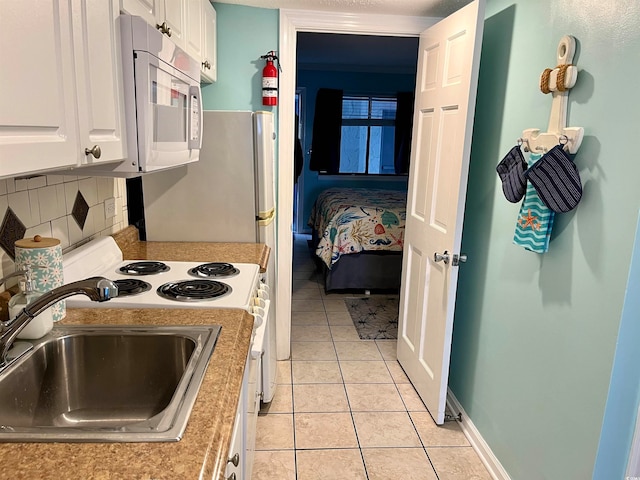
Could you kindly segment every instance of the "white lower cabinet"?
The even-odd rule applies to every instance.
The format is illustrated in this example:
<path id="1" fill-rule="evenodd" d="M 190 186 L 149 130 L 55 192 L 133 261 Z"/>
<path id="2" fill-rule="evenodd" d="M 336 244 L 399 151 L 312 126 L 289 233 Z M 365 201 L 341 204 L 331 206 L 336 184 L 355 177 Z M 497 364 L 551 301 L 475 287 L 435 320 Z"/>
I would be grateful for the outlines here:
<path id="1" fill-rule="evenodd" d="M 234 425 L 231 443 L 229 449 L 229 455 L 225 472 L 225 478 L 231 480 L 235 479 L 240 480 L 244 478 L 243 475 L 244 443 L 243 439 L 244 421 L 244 405 L 242 401 L 243 395 L 246 390 L 244 382 L 243 383 L 243 387 Z"/>
<path id="2" fill-rule="evenodd" d="M 258 386 L 262 355 L 254 350 L 249 352 L 246 365 L 238 407 L 229 450 L 229 456 L 224 477 L 228 480 L 250 480 L 251 476 L 255 450 L 257 418 L 260 406 L 260 392 Z"/>

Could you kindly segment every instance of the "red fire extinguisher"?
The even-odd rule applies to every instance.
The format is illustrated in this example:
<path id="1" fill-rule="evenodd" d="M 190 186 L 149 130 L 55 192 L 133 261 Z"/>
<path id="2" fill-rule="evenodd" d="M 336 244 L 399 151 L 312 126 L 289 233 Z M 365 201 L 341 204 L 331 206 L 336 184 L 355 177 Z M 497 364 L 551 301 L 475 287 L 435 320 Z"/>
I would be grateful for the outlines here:
<path id="1" fill-rule="evenodd" d="M 262 104 L 266 106 L 277 106 L 278 88 L 278 70 L 281 70 L 278 58 L 275 51 L 271 51 L 259 58 L 264 59 L 268 61 L 262 71 Z M 278 61 L 278 67 L 274 66 L 274 61 Z"/>

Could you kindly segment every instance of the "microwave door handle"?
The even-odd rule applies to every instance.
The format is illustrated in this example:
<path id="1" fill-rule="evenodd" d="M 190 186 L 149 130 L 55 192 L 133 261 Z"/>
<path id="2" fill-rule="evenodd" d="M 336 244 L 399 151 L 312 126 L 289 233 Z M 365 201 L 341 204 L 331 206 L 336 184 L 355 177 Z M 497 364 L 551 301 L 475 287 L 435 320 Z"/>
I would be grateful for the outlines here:
<path id="1" fill-rule="evenodd" d="M 192 85 L 189 89 L 189 136 L 188 147 L 190 150 L 195 149 L 199 150 L 201 147 L 203 127 L 202 104 L 200 85 Z"/>

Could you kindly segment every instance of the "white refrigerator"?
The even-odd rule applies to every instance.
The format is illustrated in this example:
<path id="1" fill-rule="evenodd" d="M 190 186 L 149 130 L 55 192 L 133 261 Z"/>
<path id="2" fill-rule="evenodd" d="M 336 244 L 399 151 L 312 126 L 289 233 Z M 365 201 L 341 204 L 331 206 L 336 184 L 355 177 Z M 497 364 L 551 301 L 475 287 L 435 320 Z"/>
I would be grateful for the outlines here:
<path id="1" fill-rule="evenodd" d="M 147 240 L 156 241 L 258 242 L 270 244 L 273 229 L 275 212 L 274 189 L 274 165 L 275 137 L 272 112 L 232 111 L 203 111 L 203 138 L 199 161 L 182 167 L 142 177 L 145 223 Z"/>
<path id="2" fill-rule="evenodd" d="M 142 176 L 142 184 L 146 237 L 148 241 L 238 242 L 257 242 L 266 244 L 272 249 L 266 274 L 266 282 L 271 290 L 271 320 L 271 333 L 268 340 L 273 347 L 270 351 L 275 352 L 277 321 L 275 314 L 276 271 L 274 162 L 275 154 L 275 135 L 273 114 L 269 112 L 231 111 L 204 111 L 202 144 L 199 161 L 177 168 Z"/>

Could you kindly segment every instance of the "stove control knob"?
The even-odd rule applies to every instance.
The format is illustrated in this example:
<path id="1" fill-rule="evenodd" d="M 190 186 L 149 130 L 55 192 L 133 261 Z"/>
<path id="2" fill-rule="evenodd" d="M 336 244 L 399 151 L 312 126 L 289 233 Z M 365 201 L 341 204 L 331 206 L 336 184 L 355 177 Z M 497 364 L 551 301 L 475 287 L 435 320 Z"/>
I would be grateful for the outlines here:
<path id="1" fill-rule="evenodd" d="M 258 297 L 262 299 L 267 300 L 269 299 L 269 293 L 268 289 L 259 289 L 257 293 Z"/>

